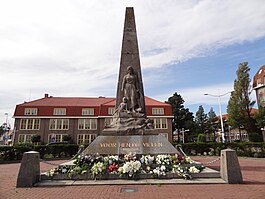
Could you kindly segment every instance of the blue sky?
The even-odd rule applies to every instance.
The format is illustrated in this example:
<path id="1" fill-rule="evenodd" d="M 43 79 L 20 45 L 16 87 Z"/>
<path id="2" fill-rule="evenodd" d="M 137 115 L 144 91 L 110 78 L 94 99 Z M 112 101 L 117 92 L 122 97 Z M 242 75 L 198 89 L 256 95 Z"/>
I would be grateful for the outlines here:
<path id="1" fill-rule="evenodd" d="M 211 54 L 206 56 L 194 58 L 185 62 L 171 65 L 166 68 L 160 68 L 157 73 L 165 77 L 158 88 L 164 94 L 156 96 L 156 88 L 151 85 L 146 86 L 146 94 L 148 95 L 155 96 L 161 100 L 166 99 L 166 96 L 170 96 L 170 90 L 172 95 L 175 92 L 179 93 L 183 98 L 186 101 L 185 106 L 191 110 L 195 114 L 199 106 L 203 105 L 205 111 L 207 114 L 212 106 L 217 115 L 219 114 L 218 99 L 214 97 L 210 102 L 209 100 L 210 96 L 204 96 L 204 93 L 214 94 L 217 95 L 226 93 L 233 90 L 233 83 L 236 78 L 236 71 L 238 67 L 238 64 L 246 61 L 249 63 L 250 71 L 250 78 L 252 79 L 261 66 L 265 65 L 265 38 L 264 38 L 250 42 L 245 42 L 241 44 L 237 44 L 222 48 Z M 222 113 L 226 113 L 227 104 L 230 96 L 228 93 L 225 97 L 221 97 Z M 192 91 L 186 94 L 185 89 L 189 89 L 191 88 L 195 90 L 193 95 L 197 95 L 198 101 L 189 99 Z M 256 100 L 255 92 L 253 90 L 251 97 L 252 100 Z M 144 75 L 150 76 L 152 75 L 148 71 L 144 71 Z"/>
<path id="2" fill-rule="evenodd" d="M 179 93 L 185 101 L 185 106 L 195 113 L 201 104 L 207 113 L 212 106 L 216 113 L 219 113 L 217 98 L 203 95 L 203 93 L 222 94 L 232 90 L 238 64 L 247 60 L 251 69 L 250 76 L 252 77 L 265 62 L 265 7 L 264 0 L 155 0 L 128 0 L 124 1 L 114 0 L 45 0 L 10 0 L 8 1 L 0 1 L 0 65 L 1 73 L 0 112 L 0 123 L 5 122 L 5 112 L 9 115 L 10 124 L 13 124 L 12 116 L 16 105 L 28 101 L 41 98 L 47 93 L 53 96 L 70 97 L 95 97 L 102 96 L 111 97 L 115 96 L 119 67 L 124 17 L 126 6 L 133 6 L 135 13 L 141 63 L 145 92 L 147 96 L 164 102 L 175 92 Z M 225 113 L 229 95 L 222 97 L 222 112 Z"/>

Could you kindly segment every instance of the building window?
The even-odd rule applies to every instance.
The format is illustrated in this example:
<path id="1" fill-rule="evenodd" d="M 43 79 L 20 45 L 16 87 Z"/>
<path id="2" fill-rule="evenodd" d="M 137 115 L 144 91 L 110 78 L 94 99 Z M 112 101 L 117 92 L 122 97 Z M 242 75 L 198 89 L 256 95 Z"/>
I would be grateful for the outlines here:
<path id="1" fill-rule="evenodd" d="M 105 126 L 110 125 L 112 123 L 113 119 L 114 118 L 109 117 L 111 118 L 105 118 Z"/>
<path id="2" fill-rule="evenodd" d="M 108 113 L 109 115 L 113 115 L 115 111 L 115 108 L 113 107 L 109 107 L 108 109 Z"/>
<path id="3" fill-rule="evenodd" d="M 54 113 L 52 114 L 57 115 L 66 115 L 66 108 L 54 108 Z"/>
<path id="4" fill-rule="evenodd" d="M 20 130 L 39 130 L 40 126 L 40 119 L 21 119 L 20 124 Z"/>
<path id="5" fill-rule="evenodd" d="M 77 144 L 89 144 L 96 138 L 96 134 L 78 134 L 77 137 Z"/>
<path id="6" fill-rule="evenodd" d="M 34 134 L 20 134 L 18 138 L 18 143 L 32 143 L 32 136 L 34 136 Z"/>
<path id="7" fill-rule="evenodd" d="M 53 130 L 68 130 L 69 126 L 69 119 L 50 119 L 50 128 L 48 129 Z"/>
<path id="8" fill-rule="evenodd" d="M 83 108 L 82 111 L 82 115 L 94 115 L 94 109 L 92 108 Z"/>
<path id="9" fill-rule="evenodd" d="M 97 119 L 79 119 L 78 122 L 78 129 L 81 130 L 96 130 L 97 128 Z"/>
<path id="10" fill-rule="evenodd" d="M 49 134 L 48 137 L 48 143 L 55 142 L 62 142 L 63 141 L 63 137 L 69 135 L 67 134 Z"/>
<path id="11" fill-rule="evenodd" d="M 167 129 L 167 119 L 165 118 L 154 118 L 154 128 L 157 129 Z"/>
<path id="12" fill-rule="evenodd" d="M 155 115 L 164 115 L 164 108 L 152 108 L 152 114 Z"/>
<path id="13" fill-rule="evenodd" d="M 24 115 L 37 115 L 37 108 L 25 108 Z"/>

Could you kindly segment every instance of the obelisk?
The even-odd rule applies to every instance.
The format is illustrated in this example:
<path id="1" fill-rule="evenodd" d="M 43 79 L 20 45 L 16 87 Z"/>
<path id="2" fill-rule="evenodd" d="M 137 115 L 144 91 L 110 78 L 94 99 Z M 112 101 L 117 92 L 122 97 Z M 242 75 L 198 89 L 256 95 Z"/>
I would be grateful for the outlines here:
<path id="1" fill-rule="evenodd" d="M 139 103 L 138 104 L 136 108 L 140 108 L 142 114 L 146 115 L 145 107 L 144 94 L 143 84 L 142 80 L 141 69 L 139 53 L 137 37 L 135 20 L 134 11 L 133 7 L 127 7 L 126 9 L 124 26 L 123 37 L 121 53 L 120 65 L 119 74 L 116 97 L 116 109 L 122 101 L 122 99 L 124 96 L 124 92 L 122 88 L 122 84 L 124 77 L 128 72 L 127 70 L 130 65 L 133 69 L 134 73 L 137 77 L 137 95 Z"/>

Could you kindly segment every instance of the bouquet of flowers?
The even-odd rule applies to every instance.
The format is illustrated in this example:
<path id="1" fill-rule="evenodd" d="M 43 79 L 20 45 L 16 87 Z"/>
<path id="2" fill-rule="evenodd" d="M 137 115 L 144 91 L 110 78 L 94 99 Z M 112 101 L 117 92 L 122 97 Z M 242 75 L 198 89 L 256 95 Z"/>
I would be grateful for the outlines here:
<path id="1" fill-rule="evenodd" d="M 133 153 L 130 152 L 129 154 L 125 154 L 124 157 L 124 161 L 129 161 L 136 160 L 136 155 L 137 154 Z"/>
<path id="2" fill-rule="evenodd" d="M 96 163 L 92 166 L 91 171 L 94 177 L 95 177 L 100 174 L 104 173 L 106 169 L 105 164 L 104 166 L 103 162 L 98 162 Z"/>
<path id="3" fill-rule="evenodd" d="M 161 176 L 165 176 L 166 174 L 166 169 L 165 165 L 161 165 L 160 167 L 156 167 L 152 172 L 149 173 L 152 173 L 158 177 Z"/>
<path id="4" fill-rule="evenodd" d="M 135 177 L 136 173 L 138 173 L 140 170 L 141 166 L 141 162 L 136 160 L 137 161 L 130 160 L 132 161 L 125 162 L 123 166 L 118 169 L 119 173 L 124 174 L 128 174 L 129 178 L 131 178 Z"/>
<path id="5" fill-rule="evenodd" d="M 142 155 L 142 157 L 140 159 L 141 163 L 147 165 L 152 165 L 154 163 L 155 157 L 150 155 Z"/>

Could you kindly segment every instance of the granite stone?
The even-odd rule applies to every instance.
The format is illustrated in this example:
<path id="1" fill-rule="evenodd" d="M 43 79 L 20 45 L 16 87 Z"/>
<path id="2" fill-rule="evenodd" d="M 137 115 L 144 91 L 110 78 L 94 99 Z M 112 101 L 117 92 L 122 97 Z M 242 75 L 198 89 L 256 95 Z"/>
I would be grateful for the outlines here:
<path id="1" fill-rule="evenodd" d="M 242 184 L 243 182 L 242 174 L 241 171 L 237 155 L 235 150 L 230 149 L 226 149 L 221 151 L 221 159 L 220 172 L 221 178 L 225 181 L 230 184 Z"/>
<path id="2" fill-rule="evenodd" d="M 122 98 L 124 97 L 124 93 L 122 90 L 122 84 L 124 76 L 127 74 L 127 69 L 129 65 L 133 68 L 134 72 L 137 77 L 138 91 L 139 102 L 142 109 L 141 112 L 145 115 L 146 115 L 145 106 L 144 95 L 144 91 L 142 78 L 140 60 L 138 44 L 137 38 L 136 27 L 134 12 L 134 11 L 133 7 L 127 7 L 126 9 L 124 26 L 123 37 L 121 54 L 120 65 L 118 82 L 117 86 L 116 101 L 116 109 L 122 102 Z"/>
<path id="3" fill-rule="evenodd" d="M 99 136 L 84 150 L 82 154 L 86 155 L 87 154 L 93 154 L 98 153 L 104 155 L 110 154 L 115 155 L 132 153 L 139 154 L 180 154 L 178 150 L 163 136 L 159 135 L 133 135 L 131 136 Z"/>
<path id="4" fill-rule="evenodd" d="M 40 181 L 40 157 L 39 152 L 33 151 L 28 151 L 30 152 L 25 152 L 22 159 L 20 168 L 17 180 L 17 184 L 16 187 L 31 187 L 36 183 Z"/>

